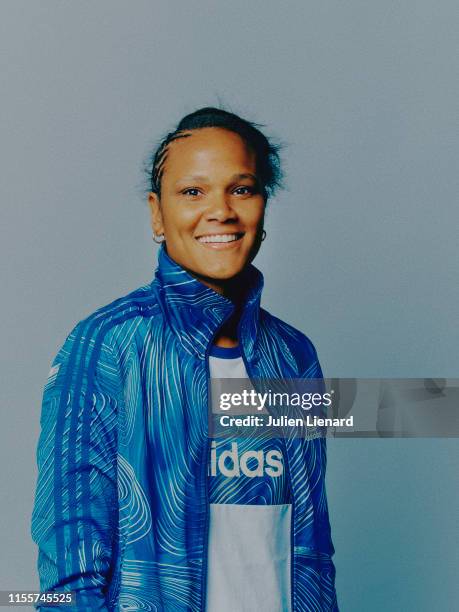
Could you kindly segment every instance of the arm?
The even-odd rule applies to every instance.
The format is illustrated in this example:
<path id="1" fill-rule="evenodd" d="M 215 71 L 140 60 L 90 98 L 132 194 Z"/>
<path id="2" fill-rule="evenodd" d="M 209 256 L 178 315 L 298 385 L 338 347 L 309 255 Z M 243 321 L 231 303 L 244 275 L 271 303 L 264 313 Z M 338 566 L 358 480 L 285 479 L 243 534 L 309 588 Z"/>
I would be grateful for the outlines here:
<path id="1" fill-rule="evenodd" d="M 117 437 L 117 374 L 110 348 L 103 343 L 103 334 L 86 322 L 80 322 L 68 337 L 54 360 L 43 394 L 40 435 L 37 450 L 38 477 L 32 517 L 31 534 L 38 547 L 38 569 L 41 591 L 76 591 L 76 607 L 65 606 L 67 610 L 107 611 L 106 594 L 116 559 L 117 531 L 117 490 L 116 467 Z M 41 611 L 57 608 L 40 606 Z"/>

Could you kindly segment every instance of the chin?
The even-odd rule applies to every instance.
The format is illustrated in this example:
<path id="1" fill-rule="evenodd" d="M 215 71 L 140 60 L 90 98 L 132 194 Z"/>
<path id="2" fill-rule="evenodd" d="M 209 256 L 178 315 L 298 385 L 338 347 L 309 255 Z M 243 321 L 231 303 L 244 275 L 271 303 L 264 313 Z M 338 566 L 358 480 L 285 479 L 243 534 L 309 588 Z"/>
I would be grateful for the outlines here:
<path id="1" fill-rule="evenodd" d="M 218 280 L 227 280 L 232 278 L 241 272 L 247 264 L 248 262 L 241 261 L 227 262 L 208 261 L 203 265 L 199 267 L 199 273 L 211 279 Z"/>
<path id="2" fill-rule="evenodd" d="M 218 282 L 227 281 L 237 276 L 241 272 L 240 268 L 236 270 L 232 270 L 223 272 L 221 271 L 209 271 L 205 274 L 201 275 L 211 281 Z"/>
<path id="3" fill-rule="evenodd" d="M 197 274 L 210 281 L 219 282 L 227 281 L 235 277 L 244 269 L 244 265 L 237 266 L 233 266 L 229 267 L 225 266 L 219 267 L 220 266 L 201 268 Z"/>

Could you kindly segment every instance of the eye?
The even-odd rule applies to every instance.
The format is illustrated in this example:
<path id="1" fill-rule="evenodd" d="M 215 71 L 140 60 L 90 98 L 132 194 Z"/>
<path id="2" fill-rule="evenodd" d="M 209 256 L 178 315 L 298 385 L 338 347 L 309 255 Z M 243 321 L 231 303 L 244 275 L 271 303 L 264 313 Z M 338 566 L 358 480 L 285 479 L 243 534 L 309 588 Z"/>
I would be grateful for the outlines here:
<path id="1" fill-rule="evenodd" d="M 188 189 L 184 189 L 181 193 L 185 195 L 196 196 L 199 194 L 199 190 L 196 188 L 186 188 Z"/>
<path id="2" fill-rule="evenodd" d="M 249 186 L 241 186 L 237 188 L 233 191 L 238 195 L 243 195 L 252 194 L 256 191 L 255 190 L 253 187 Z"/>

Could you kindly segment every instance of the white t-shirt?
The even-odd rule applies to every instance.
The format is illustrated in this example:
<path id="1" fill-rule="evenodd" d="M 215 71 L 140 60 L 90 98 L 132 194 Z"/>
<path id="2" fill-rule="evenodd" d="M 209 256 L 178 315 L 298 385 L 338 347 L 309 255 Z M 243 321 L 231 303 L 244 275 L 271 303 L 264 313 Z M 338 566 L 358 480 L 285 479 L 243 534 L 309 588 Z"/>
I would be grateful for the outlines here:
<path id="1" fill-rule="evenodd" d="M 252 612 L 257 609 L 266 612 L 291 612 L 291 499 L 281 441 L 256 436 L 234 440 L 220 439 L 211 442 L 211 462 L 209 469 L 210 514 L 207 575 L 207 612 Z M 239 347 L 227 348 L 213 346 L 210 353 L 209 364 L 211 378 L 248 378 Z"/>

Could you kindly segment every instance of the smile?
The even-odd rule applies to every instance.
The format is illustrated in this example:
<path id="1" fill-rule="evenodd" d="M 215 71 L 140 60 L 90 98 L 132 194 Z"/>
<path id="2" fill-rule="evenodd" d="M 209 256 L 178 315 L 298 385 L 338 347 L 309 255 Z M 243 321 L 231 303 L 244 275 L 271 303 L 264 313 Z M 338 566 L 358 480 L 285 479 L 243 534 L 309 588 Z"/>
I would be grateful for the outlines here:
<path id="1" fill-rule="evenodd" d="M 212 234 L 200 236 L 195 239 L 201 244 L 217 246 L 234 243 L 240 240 L 244 235 L 244 233 L 234 233 L 230 234 L 229 233 L 225 234 Z"/>

